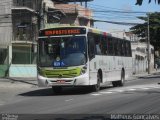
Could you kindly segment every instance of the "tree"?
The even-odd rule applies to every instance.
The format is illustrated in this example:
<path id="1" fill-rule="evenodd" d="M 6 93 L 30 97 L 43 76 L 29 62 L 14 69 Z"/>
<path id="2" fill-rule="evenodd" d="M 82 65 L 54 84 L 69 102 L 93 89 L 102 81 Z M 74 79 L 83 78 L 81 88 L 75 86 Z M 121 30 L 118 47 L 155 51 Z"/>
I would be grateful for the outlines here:
<path id="1" fill-rule="evenodd" d="M 143 0 L 137 0 L 136 5 L 142 5 Z M 155 3 L 159 2 L 157 3 L 160 4 L 160 0 L 155 0 Z M 151 1 L 152 0 L 149 0 L 149 4 Z"/>
<path id="2" fill-rule="evenodd" d="M 149 19 L 150 17 L 149 21 L 150 25 L 149 23 L 150 27 L 150 43 L 154 46 L 155 50 L 160 50 L 160 13 L 156 12 L 149 15 Z M 139 19 L 146 21 L 142 24 L 139 24 L 131 28 L 130 27 L 131 32 L 132 32 L 137 35 L 137 36 L 141 38 L 141 41 L 144 41 L 142 42 L 146 41 L 147 37 L 148 21 L 148 13 L 146 17 L 139 17 Z"/>

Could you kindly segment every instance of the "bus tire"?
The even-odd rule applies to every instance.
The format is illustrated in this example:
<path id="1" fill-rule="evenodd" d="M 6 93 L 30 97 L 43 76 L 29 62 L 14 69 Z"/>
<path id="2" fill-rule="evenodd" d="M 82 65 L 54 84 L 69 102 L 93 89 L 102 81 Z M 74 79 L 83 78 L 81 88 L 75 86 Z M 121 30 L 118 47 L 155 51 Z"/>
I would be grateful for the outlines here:
<path id="1" fill-rule="evenodd" d="M 124 86 L 125 82 L 125 71 L 123 69 L 121 72 L 121 81 L 119 81 L 119 86 Z"/>
<path id="2" fill-rule="evenodd" d="M 113 81 L 112 83 L 113 87 L 123 86 L 125 82 L 125 73 L 123 69 L 121 72 L 121 80 L 117 81 Z"/>
<path id="3" fill-rule="evenodd" d="M 61 93 L 62 89 L 62 87 L 58 86 L 52 86 L 52 89 L 54 93 Z"/>
<path id="4" fill-rule="evenodd" d="M 112 83 L 113 87 L 118 87 L 118 82 L 120 81 L 113 81 Z"/>
<path id="5" fill-rule="evenodd" d="M 98 72 L 97 77 L 97 84 L 93 85 L 92 88 L 93 92 L 98 92 L 100 90 L 100 86 L 101 78 Z"/>

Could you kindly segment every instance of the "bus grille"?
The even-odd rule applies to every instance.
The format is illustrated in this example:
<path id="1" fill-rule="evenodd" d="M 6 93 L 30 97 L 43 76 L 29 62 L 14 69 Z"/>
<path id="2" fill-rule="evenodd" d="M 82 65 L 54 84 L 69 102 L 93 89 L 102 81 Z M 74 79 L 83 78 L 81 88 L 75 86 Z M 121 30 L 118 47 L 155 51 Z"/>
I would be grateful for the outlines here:
<path id="1" fill-rule="evenodd" d="M 56 70 L 58 69 L 50 70 L 45 70 L 43 71 L 46 77 L 51 78 L 70 78 L 75 77 L 80 75 L 80 73 L 81 69 L 79 68 L 75 68 L 77 69 L 67 69 L 69 70 L 60 69 Z"/>

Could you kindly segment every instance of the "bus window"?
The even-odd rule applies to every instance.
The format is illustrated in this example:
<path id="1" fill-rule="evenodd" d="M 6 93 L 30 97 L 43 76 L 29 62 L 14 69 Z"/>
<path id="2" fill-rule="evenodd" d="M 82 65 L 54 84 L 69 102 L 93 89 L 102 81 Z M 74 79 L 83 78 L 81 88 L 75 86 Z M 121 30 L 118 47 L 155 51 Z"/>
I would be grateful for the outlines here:
<path id="1" fill-rule="evenodd" d="M 121 42 L 120 44 L 120 39 L 117 39 L 117 45 L 116 43 L 117 47 L 117 56 L 120 56 L 121 52 L 120 54 L 121 51 L 121 47 L 120 46 Z"/>
<path id="2" fill-rule="evenodd" d="M 115 56 L 118 56 L 118 46 L 119 48 L 118 43 L 118 39 L 114 39 L 114 48 Z"/>
<path id="3" fill-rule="evenodd" d="M 101 49 L 102 51 L 102 45 L 101 41 L 100 36 L 96 36 L 94 37 L 96 48 L 96 53 L 97 55 L 101 55 L 102 53 Z"/>
<path id="4" fill-rule="evenodd" d="M 133 56 L 132 55 L 131 46 L 131 44 L 128 40 L 128 45 L 129 53 L 129 57 Z"/>
<path id="5" fill-rule="evenodd" d="M 125 52 L 125 56 L 129 57 L 130 55 L 131 57 L 131 50 L 130 46 L 131 48 L 130 43 L 129 41 L 125 41 L 125 47 L 126 51 Z"/>
<path id="6" fill-rule="evenodd" d="M 108 55 L 112 55 L 110 56 L 114 55 L 113 46 L 113 40 L 110 36 L 108 39 L 108 46 L 107 44 L 108 48 Z"/>
<path id="7" fill-rule="evenodd" d="M 123 56 L 122 45 L 122 41 L 123 43 L 122 39 L 118 39 L 118 45 L 117 43 L 118 47 L 117 46 L 118 50 L 118 56 Z"/>
<path id="8" fill-rule="evenodd" d="M 104 37 L 102 39 L 102 46 L 101 50 L 102 48 L 102 53 L 103 55 L 107 55 L 107 39 L 108 38 Z"/>
<path id="9" fill-rule="evenodd" d="M 52 43 L 51 40 L 48 40 L 45 44 L 46 52 L 50 57 L 55 59 L 57 56 L 60 56 L 60 47 L 59 42 Z"/>
<path id="10" fill-rule="evenodd" d="M 89 58 L 90 60 L 95 57 L 95 47 L 94 38 L 89 36 L 88 39 L 88 45 L 89 43 L 88 47 L 89 46 L 88 50 Z"/>
<path id="11" fill-rule="evenodd" d="M 125 56 L 125 51 L 124 40 L 122 40 L 121 43 L 121 47 L 122 47 L 121 51 L 121 55 L 124 56 Z"/>

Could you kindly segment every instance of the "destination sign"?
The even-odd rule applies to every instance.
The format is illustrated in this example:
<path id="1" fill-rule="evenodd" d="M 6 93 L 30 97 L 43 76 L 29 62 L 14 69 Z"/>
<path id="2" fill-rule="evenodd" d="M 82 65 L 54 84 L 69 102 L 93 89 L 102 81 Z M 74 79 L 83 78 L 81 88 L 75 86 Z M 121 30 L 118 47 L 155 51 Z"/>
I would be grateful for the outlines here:
<path id="1" fill-rule="evenodd" d="M 75 27 L 73 28 L 70 27 L 66 28 L 57 28 L 49 29 L 41 30 L 39 34 L 39 36 L 51 36 L 66 35 L 74 35 L 85 34 L 86 33 L 86 29 L 85 28 L 81 28 Z"/>

